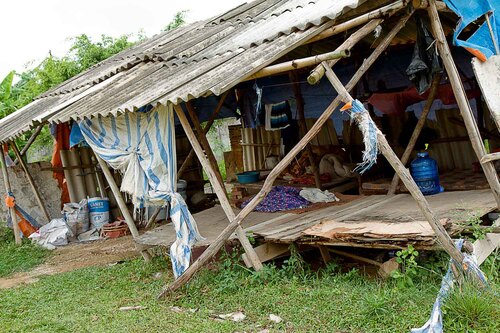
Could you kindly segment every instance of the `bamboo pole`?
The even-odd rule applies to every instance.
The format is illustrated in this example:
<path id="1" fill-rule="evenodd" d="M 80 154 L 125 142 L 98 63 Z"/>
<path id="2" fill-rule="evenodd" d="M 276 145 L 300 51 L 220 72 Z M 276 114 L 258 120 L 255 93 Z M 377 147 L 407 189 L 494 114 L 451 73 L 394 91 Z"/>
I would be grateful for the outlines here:
<path id="1" fill-rule="evenodd" d="M 381 152 L 397 173 L 416 202 L 422 213 L 428 221 L 446 252 L 454 259 L 457 264 L 461 265 L 463 259 L 463 255 L 455 246 L 452 240 L 431 209 L 427 201 L 408 171 L 399 159 L 390 146 L 382 132 L 377 127 L 377 133 L 378 145 Z M 332 85 L 337 91 L 343 102 L 347 103 L 353 101 L 352 97 L 334 73 L 327 63 L 323 63 L 327 77 Z"/>
<path id="2" fill-rule="evenodd" d="M 227 91 L 222 94 L 220 99 L 213 113 L 212 114 L 203 130 L 203 134 L 207 134 L 214 122 L 221 110 L 228 95 L 229 91 Z M 189 153 L 181 166 L 178 171 L 177 176 L 179 178 L 182 176 L 194 155 L 195 155 L 194 150 L 191 148 Z"/>
<path id="3" fill-rule="evenodd" d="M 296 101 L 298 117 L 298 123 L 302 133 L 307 133 L 307 127 L 306 123 L 304 105 L 305 105 L 303 97 L 301 92 L 298 75 L 294 72 L 290 72 L 290 81 L 293 82 L 292 89 L 293 87 L 294 94 Z M 321 189 L 322 187 L 319 170 L 319 166 L 314 156 L 310 143 L 306 144 L 306 151 L 308 154 L 311 167 L 314 176 L 316 188 Z"/>
<path id="4" fill-rule="evenodd" d="M 330 60 L 345 58 L 350 56 L 350 50 L 343 50 L 340 52 L 335 51 L 313 56 L 289 61 L 269 66 L 262 69 L 244 80 L 250 80 L 279 74 L 293 70 L 299 69 L 319 64 L 323 61 Z"/>
<path id="5" fill-rule="evenodd" d="M 406 165 L 414 148 L 418 138 L 422 130 L 435 98 L 437 94 L 438 89 L 442 76 L 440 73 L 435 75 L 431 85 L 429 94 L 425 104 L 420 118 L 417 123 L 407 146 L 401 158 L 401 162 Z M 399 177 L 397 173 L 393 177 L 391 184 L 388 191 L 388 195 L 392 195 L 395 194 L 397 186 L 399 182 Z"/>
<path id="6" fill-rule="evenodd" d="M 120 191 L 110 170 L 105 161 L 96 154 L 95 156 L 111 189 L 112 192 L 116 200 L 120 210 L 123 215 L 131 233 L 134 239 L 138 237 L 139 233 L 132 217 L 122 196 Z M 147 262 L 151 260 L 151 256 L 147 250 L 141 250 L 141 253 L 145 261 Z"/>
<path id="7" fill-rule="evenodd" d="M 4 185 L 6 194 L 11 193 L 11 186 L 7 168 L 3 148 L 0 144 L 0 160 L 2 168 L 2 173 L 4 181 Z M 8 210 L 11 217 L 13 227 L 13 231 L 15 239 L 15 243 L 19 246 L 22 242 L 20 235 L 20 229 L 17 220 L 17 216 L 14 207 L 8 207 Z"/>
<path id="8" fill-rule="evenodd" d="M 467 96 L 452 56 L 443 31 L 436 6 L 435 0 L 429 0 L 428 12 L 433 32 L 439 52 L 441 58 L 445 67 L 456 99 L 470 139 L 473 148 L 480 161 L 486 153 L 477 124 L 474 119 L 473 113 L 468 101 Z M 482 167 L 489 184 L 498 207 L 500 207 L 500 185 L 497 173 L 493 163 L 483 163 Z"/>
<path id="9" fill-rule="evenodd" d="M 197 139 L 181 106 L 175 104 L 174 106 L 177 116 L 190 142 L 212 185 L 222 207 L 229 220 L 232 221 L 235 219 L 235 214 L 230 204 L 223 184 L 217 177 L 216 172 L 208 159 L 205 155 L 201 146 Z M 244 231 L 239 224 L 232 231 L 232 232 L 236 231 L 239 240 L 255 270 L 260 271 L 263 266 L 255 251 L 249 241 Z"/>
<path id="10" fill-rule="evenodd" d="M 33 143 L 40 133 L 43 128 L 44 124 L 40 124 L 35 130 L 32 134 L 28 140 L 26 144 L 23 148 L 20 153 L 20 156 L 24 156 L 27 151 Z M 14 164 L 17 164 L 19 161 L 18 157 L 14 160 Z"/>
<path id="11" fill-rule="evenodd" d="M 271 172 L 266 179 L 262 188 L 256 196 L 249 203 L 230 223 L 195 262 L 179 277 L 159 294 L 158 298 L 162 298 L 180 288 L 192 278 L 196 272 L 208 262 L 220 249 L 224 245 L 225 241 L 234 231 L 239 226 L 241 221 L 261 202 L 271 189 L 274 182 L 279 175 L 293 160 L 299 152 L 303 150 L 308 143 L 320 132 L 322 127 L 339 105 L 341 97 L 337 96 L 318 119 L 308 132 L 297 144 L 277 165 Z M 385 50 L 393 38 L 401 29 L 412 15 L 410 13 L 397 23 L 357 71 L 346 86 L 348 90 L 352 89 L 378 58 Z"/>
<path id="12" fill-rule="evenodd" d="M 490 163 L 496 160 L 500 160 L 500 152 L 495 152 L 497 153 L 493 153 L 487 154 L 485 155 L 481 158 L 480 163 L 484 164 L 486 163 Z"/>
<path id="13" fill-rule="evenodd" d="M 306 44 L 318 41 L 346 31 L 366 23 L 371 20 L 376 19 L 382 18 L 393 14 L 397 11 L 405 7 L 409 2 L 409 0 L 400 0 L 385 6 L 364 14 L 345 22 L 336 25 L 324 31 L 307 41 Z"/>
<path id="14" fill-rule="evenodd" d="M 11 146 L 17 158 L 18 159 L 32 190 L 36 200 L 43 214 L 46 219 L 47 223 L 51 221 L 51 218 L 38 190 L 33 178 L 27 167 L 27 166 L 21 156 L 17 146 L 13 140 Z"/>
<path id="15" fill-rule="evenodd" d="M 373 19 L 367 23 L 361 28 L 354 33 L 343 43 L 338 47 L 336 51 L 346 49 L 350 49 L 355 45 L 362 39 L 372 32 L 377 26 L 383 22 L 383 19 Z M 319 82 L 324 75 L 324 71 L 323 67 L 320 63 L 310 74 L 306 80 L 311 84 L 315 84 Z M 330 67 L 334 66 L 340 59 L 334 59 L 327 62 Z"/>

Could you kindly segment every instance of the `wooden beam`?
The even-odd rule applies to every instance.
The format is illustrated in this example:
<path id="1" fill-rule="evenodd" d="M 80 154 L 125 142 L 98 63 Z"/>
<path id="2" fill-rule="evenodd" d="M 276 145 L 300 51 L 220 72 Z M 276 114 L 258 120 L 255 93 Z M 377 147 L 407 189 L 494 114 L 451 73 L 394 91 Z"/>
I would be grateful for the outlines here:
<path id="1" fill-rule="evenodd" d="M 489 163 L 498 160 L 500 160 L 500 152 L 495 152 L 497 153 L 492 153 L 484 155 L 481 159 L 480 162 L 482 164 Z"/>
<path id="2" fill-rule="evenodd" d="M 456 99 L 470 139 L 473 148 L 480 161 L 486 153 L 477 124 L 474 119 L 474 116 L 456 66 L 453 59 L 442 28 L 435 0 L 429 0 L 428 14 L 429 14 L 432 29 L 441 58 L 445 67 Z M 485 163 L 481 165 L 490 187 L 492 191 L 498 207 L 500 207 L 500 185 L 497 173 L 493 163 Z"/>
<path id="3" fill-rule="evenodd" d="M 330 60 L 345 58 L 350 56 L 350 50 L 342 50 L 339 52 L 335 51 L 313 56 L 289 61 L 269 66 L 262 69 L 244 80 L 251 80 L 255 79 L 283 73 L 293 70 L 304 68 L 319 64 L 323 61 Z"/>
<path id="4" fill-rule="evenodd" d="M 266 262 L 272 260 L 289 252 L 289 245 L 287 244 L 274 243 L 270 242 L 265 242 L 265 243 L 254 248 L 261 262 Z M 247 267 L 252 267 L 251 263 L 248 259 L 246 254 L 243 254 L 242 257 Z"/>
<path id="5" fill-rule="evenodd" d="M 223 209 L 230 222 L 235 219 L 235 214 L 230 204 L 223 184 L 218 178 L 214 169 L 208 159 L 205 155 L 201 146 L 197 139 L 195 134 L 191 126 L 180 105 L 174 105 L 174 109 L 187 137 L 191 144 L 211 183 Z M 262 264 L 249 241 L 244 231 L 239 224 L 232 230 L 232 232 L 236 231 L 239 240 L 255 270 L 262 270 Z M 224 242 L 229 236 L 224 239 L 220 241 Z"/>
<path id="6" fill-rule="evenodd" d="M 427 201 L 411 176 L 409 172 L 398 158 L 390 146 L 385 137 L 378 128 L 377 133 L 378 145 L 381 152 L 397 173 L 412 196 L 415 200 L 422 213 L 425 217 L 436 234 L 442 246 L 453 259 L 461 266 L 463 259 L 463 255 L 456 247 L 448 234 L 431 209 Z M 352 102 L 353 98 L 334 73 L 327 63 L 323 63 L 327 77 L 332 85 L 337 91 L 345 103 Z"/>
<path id="7" fill-rule="evenodd" d="M 265 180 L 264 185 L 256 196 L 250 202 L 221 233 L 195 262 L 177 279 L 171 284 L 163 289 L 157 298 L 162 298 L 180 288 L 192 278 L 196 272 L 208 262 L 220 249 L 224 245 L 225 241 L 234 231 L 239 226 L 241 221 L 261 202 L 271 189 L 274 182 L 279 175 L 320 131 L 322 127 L 331 116 L 340 103 L 340 97 L 336 97 L 332 102 L 325 110 L 308 132 L 297 144 L 278 164 L 271 172 Z M 392 39 L 403 26 L 406 21 L 411 17 L 410 13 L 405 19 L 397 23 L 391 31 L 376 48 L 354 75 L 346 86 L 348 90 L 352 89 L 378 58 L 385 50 Z"/>
<path id="8" fill-rule="evenodd" d="M 227 91 L 222 94 L 220 99 L 214 111 L 207 122 L 206 126 L 204 128 L 202 133 L 207 134 L 214 122 L 221 110 L 228 95 L 229 91 Z M 194 156 L 195 154 L 193 149 L 191 148 L 189 153 L 185 159 L 183 163 L 179 169 L 177 175 L 178 178 L 182 178 L 181 177 L 187 168 L 190 162 Z"/>
<path id="9" fill-rule="evenodd" d="M 328 247 L 327 247 L 323 245 L 318 245 L 318 248 L 320 252 L 322 258 L 326 266 L 331 260 L 331 256 Z"/>
<path id="10" fill-rule="evenodd" d="M 337 48 L 336 51 L 349 50 L 361 40 L 373 31 L 374 31 L 377 26 L 383 22 L 383 19 L 373 19 L 367 23 L 361 28 L 351 35 L 350 35 L 348 39 Z M 310 84 L 316 84 L 320 81 L 324 74 L 324 70 L 322 65 L 320 64 L 313 70 L 311 72 L 307 79 Z M 334 66 L 338 61 L 340 59 L 334 59 L 327 62 L 330 67 Z"/>
<path id="11" fill-rule="evenodd" d="M 227 194 L 217 161 L 209 143 L 204 132 L 204 130 L 201 126 L 200 122 L 193 105 L 191 101 L 187 101 L 185 105 L 189 115 L 191 119 L 199 141 L 204 151 L 212 169 L 214 169 L 217 180 L 223 189 L 226 196 Z"/>
<path id="12" fill-rule="evenodd" d="M 134 239 L 138 237 L 139 233 L 132 217 L 122 196 L 120 191 L 110 170 L 106 162 L 96 154 L 94 154 L 100 166 L 107 181 L 116 200 L 120 210 L 123 215 L 131 233 Z M 141 250 L 141 253 L 145 261 L 147 262 L 151 260 L 151 256 L 147 250 Z"/>
<path id="13" fill-rule="evenodd" d="M 30 186 L 37 202 L 45 218 L 47 223 L 51 221 L 51 218 L 38 190 L 38 188 L 35 183 L 33 178 L 24 161 L 19 151 L 17 146 L 13 140 L 11 146 L 17 158 L 18 159 Z"/>
<path id="14" fill-rule="evenodd" d="M 414 148 L 431 108 L 437 94 L 437 93 L 442 76 L 440 73 L 435 75 L 431 85 L 429 95 L 424 106 L 423 111 L 417 123 L 407 146 L 401 158 L 401 162 L 406 165 Z M 391 195 L 395 194 L 397 186 L 399 183 L 399 177 L 397 172 L 393 177 L 387 194 Z"/>
<path id="15" fill-rule="evenodd" d="M 290 72 L 289 77 L 291 82 L 293 82 L 292 87 L 296 101 L 297 113 L 298 119 L 298 123 L 302 133 L 307 133 L 307 127 L 305 117 L 305 111 L 304 109 L 305 105 L 303 97 L 300 89 L 299 78 L 296 72 Z M 322 187 L 319 170 L 319 166 L 314 156 L 310 143 L 306 145 L 306 152 L 308 153 L 309 159 L 315 182 L 316 188 L 322 189 Z"/>
<path id="16" fill-rule="evenodd" d="M 336 25 L 322 32 L 316 36 L 306 42 L 307 43 L 312 43 L 338 34 L 366 23 L 371 20 L 378 19 L 390 16 L 399 10 L 405 7 L 409 2 L 409 0 L 400 0 L 385 6 L 369 12 L 364 14 L 345 22 Z"/>
<path id="17" fill-rule="evenodd" d="M 23 148 L 20 153 L 20 154 L 22 158 L 33 143 L 40 133 L 43 128 L 44 124 L 40 124 L 35 130 L 32 134 L 28 140 L 26 144 Z M 16 164 L 19 162 L 19 158 L 17 158 L 14 160 L 14 164 Z"/>
<path id="18" fill-rule="evenodd" d="M 0 144 L 0 159 L 2 170 L 3 179 L 4 179 L 5 194 L 11 193 L 11 186 L 7 168 L 4 154 L 3 145 Z M 7 207 L 12 221 L 14 237 L 15 237 L 15 243 L 19 246 L 22 242 L 20 235 L 20 229 L 17 220 L 15 209 L 12 207 Z"/>

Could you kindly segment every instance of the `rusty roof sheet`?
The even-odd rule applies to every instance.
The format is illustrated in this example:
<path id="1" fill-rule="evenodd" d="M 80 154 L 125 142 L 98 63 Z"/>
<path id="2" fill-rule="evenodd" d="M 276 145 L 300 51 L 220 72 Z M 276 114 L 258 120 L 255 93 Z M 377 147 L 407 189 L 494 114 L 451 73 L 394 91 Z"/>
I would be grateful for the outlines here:
<path id="1" fill-rule="evenodd" d="M 43 122 L 64 122 L 72 119 L 76 120 L 97 115 L 114 115 L 127 111 L 134 111 L 145 105 L 171 102 L 177 104 L 183 101 L 213 94 L 219 95 L 262 68 L 275 61 L 308 39 L 333 25 L 333 20 L 350 9 L 356 7 L 365 0 L 258 0 L 242 5 L 209 20 L 197 22 L 157 35 L 113 56 L 41 95 L 33 102 L 0 121 L 0 142 L 4 142 Z"/>

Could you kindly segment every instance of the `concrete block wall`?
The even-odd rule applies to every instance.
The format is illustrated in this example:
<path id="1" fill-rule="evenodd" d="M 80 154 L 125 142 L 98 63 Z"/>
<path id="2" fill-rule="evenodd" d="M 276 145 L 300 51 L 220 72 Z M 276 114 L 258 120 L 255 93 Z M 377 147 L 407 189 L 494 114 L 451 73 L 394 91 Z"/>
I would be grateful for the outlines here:
<path id="1" fill-rule="evenodd" d="M 42 171 L 43 168 L 50 168 L 51 164 L 47 162 L 28 163 L 28 168 L 41 195 L 48 209 L 50 215 L 52 219 L 62 217 L 60 205 L 61 191 L 57 186 L 57 182 L 52 176 L 52 170 L 46 170 Z M 17 204 L 26 211 L 41 224 L 45 224 L 49 222 L 45 220 L 23 171 L 20 166 L 17 166 L 8 168 L 9 177 L 13 193 L 15 195 Z M 7 219 L 7 208 L 4 201 L 5 194 L 5 190 L 3 177 L 0 176 L 0 191 L 1 195 L 0 212 L 0 224 L 4 224 Z"/>

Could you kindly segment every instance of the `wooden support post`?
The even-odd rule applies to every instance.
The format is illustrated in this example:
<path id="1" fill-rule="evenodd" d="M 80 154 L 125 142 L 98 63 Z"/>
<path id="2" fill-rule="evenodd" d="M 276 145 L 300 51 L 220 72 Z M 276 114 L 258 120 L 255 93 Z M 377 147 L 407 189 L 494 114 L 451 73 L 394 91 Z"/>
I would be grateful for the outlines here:
<path id="1" fill-rule="evenodd" d="M 36 200 L 45 218 L 47 223 L 51 221 L 51 219 L 47 209 L 42 199 L 37 187 L 31 174 L 28 169 L 26 164 L 22 158 L 17 146 L 13 140 L 11 146 L 23 170 L 32 190 Z"/>
<path id="2" fill-rule="evenodd" d="M 361 28 L 351 35 L 350 35 L 348 39 L 337 48 L 337 50 L 350 49 L 355 45 L 362 39 L 375 30 L 376 27 L 383 22 L 383 19 L 373 19 L 367 23 Z M 307 79 L 310 84 L 316 84 L 320 81 L 324 74 L 323 66 L 320 63 L 310 74 Z M 338 59 L 326 61 L 331 68 L 333 66 L 340 60 Z"/>
<path id="3" fill-rule="evenodd" d="M 323 245 L 319 245 L 318 248 L 320 252 L 322 258 L 326 266 L 331 260 L 331 256 L 328 247 Z"/>
<path id="4" fill-rule="evenodd" d="M 27 151 L 33 143 L 40 133 L 43 128 L 44 124 L 40 124 L 35 130 L 32 134 L 28 140 L 26 144 L 23 148 L 20 153 L 21 156 L 24 156 Z M 16 164 L 19 162 L 19 158 L 17 158 L 14 160 L 14 164 Z"/>
<path id="5" fill-rule="evenodd" d="M 223 183 L 217 177 L 216 172 L 205 155 L 201 146 L 197 139 L 195 134 L 189 123 L 187 118 L 181 106 L 177 105 L 174 105 L 174 109 L 191 145 L 204 169 L 211 183 L 223 209 L 230 222 L 235 220 L 235 214 L 228 199 Z M 247 255 L 247 256 L 255 270 L 260 271 L 263 266 L 256 253 L 249 241 L 244 231 L 239 224 L 232 231 L 232 232 L 236 231 L 239 240 Z"/>
<path id="6" fill-rule="evenodd" d="M 172 284 L 168 286 L 159 294 L 158 298 L 163 298 L 168 294 L 177 290 L 190 280 L 198 270 L 202 267 L 216 254 L 239 225 L 242 220 L 259 204 L 270 191 L 275 180 L 288 165 L 292 162 L 299 152 L 303 150 L 308 143 L 320 132 L 322 127 L 339 105 L 341 100 L 339 96 L 337 96 L 318 119 L 308 132 L 297 144 L 278 164 L 271 172 L 266 179 L 262 188 L 259 192 L 249 203 L 230 223 L 195 262 L 178 278 Z M 345 87 L 349 90 L 352 89 L 378 58 L 385 50 L 393 38 L 401 29 L 412 15 L 408 14 L 399 22 L 395 25 L 389 33 L 376 48 L 373 52 L 364 62 Z"/>
<path id="7" fill-rule="evenodd" d="M 453 59 L 442 28 L 435 0 L 429 0 L 429 4 L 428 11 L 433 32 L 439 52 L 441 58 L 445 67 L 458 105 L 474 150 L 480 161 L 486 153 L 477 124 L 475 121 L 474 116 L 456 66 Z M 500 185 L 497 173 L 493 163 L 485 163 L 481 165 L 490 187 L 492 191 L 498 207 L 500 207 Z"/>
<path id="8" fill-rule="evenodd" d="M 191 101 L 187 101 L 185 105 L 189 115 L 191 119 L 198 138 L 199 143 L 200 143 L 211 166 L 215 173 L 217 180 L 221 185 L 224 190 L 224 193 L 227 195 L 224 184 L 218 165 L 216 158 L 207 139 L 203 129 L 201 126 L 200 122 L 193 105 L 192 105 Z"/>
<path id="9" fill-rule="evenodd" d="M 131 233 L 134 239 L 138 237 L 139 233 L 132 217 L 122 196 L 121 193 L 109 168 L 105 161 L 96 154 L 95 156 L 111 189 L 112 192 L 118 204 L 120 210 L 123 215 Z M 147 262 L 151 260 L 151 256 L 147 250 L 141 250 L 141 253 L 145 261 Z"/>
<path id="10" fill-rule="evenodd" d="M 391 165 L 399 176 L 412 196 L 414 198 L 422 213 L 427 220 L 434 231 L 440 243 L 457 264 L 460 266 L 463 260 L 463 255 L 455 246 L 451 238 L 448 234 L 431 209 L 427 201 L 411 176 L 409 172 L 398 158 L 392 149 L 384 136 L 378 128 L 377 130 L 378 146 L 381 152 Z M 334 73 L 327 63 L 323 63 L 327 77 L 332 85 L 337 91 L 345 103 L 354 101 L 352 97 Z"/>
<path id="11" fill-rule="evenodd" d="M 213 113 L 212 114 L 202 132 L 206 135 L 210 129 L 221 110 L 223 106 L 227 96 L 229 92 L 224 92 L 221 96 L 221 97 Z M 185 170 L 194 156 L 195 154 L 193 149 L 191 148 L 189 153 L 185 159 L 183 163 L 179 169 L 177 175 L 178 178 L 181 178 Z"/>
<path id="12" fill-rule="evenodd" d="M 487 154 L 482 157 L 480 161 L 481 164 L 490 163 L 497 160 L 500 160 L 500 152 L 495 152 L 497 153 L 493 153 Z"/>
<path id="13" fill-rule="evenodd" d="M 10 181 L 6 164 L 3 147 L 0 143 L 0 159 L 2 170 L 3 179 L 4 179 L 5 194 L 12 192 L 11 189 Z M 8 207 L 9 213 L 12 219 L 13 231 L 15 239 L 15 243 L 19 246 L 22 242 L 20 235 L 20 229 L 18 225 L 16 213 L 14 207 Z"/>
<path id="14" fill-rule="evenodd" d="M 292 87 L 293 89 L 297 107 L 298 122 L 302 133 L 307 133 L 307 127 L 306 123 L 304 106 L 305 106 L 304 100 L 301 92 L 298 75 L 294 72 L 290 72 L 289 76 L 290 80 L 293 84 Z M 306 147 L 306 152 L 308 153 L 312 171 L 314 176 L 316 188 L 321 189 L 322 187 L 319 170 L 319 166 L 315 158 L 310 144 L 308 143 Z"/>
<path id="15" fill-rule="evenodd" d="M 429 112 L 436 96 L 441 79 L 442 75 L 440 74 L 436 74 L 432 82 L 427 100 L 420 118 L 417 123 L 407 146 L 401 158 L 401 162 L 406 165 L 414 148 L 418 138 L 424 125 L 427 118 Z M 391 184 L 388 191 L 388 195 L 392 195 L 395 194 L 397 186 L 399 183 L 399 177 L 397 173 L 393 177 Z"/>

